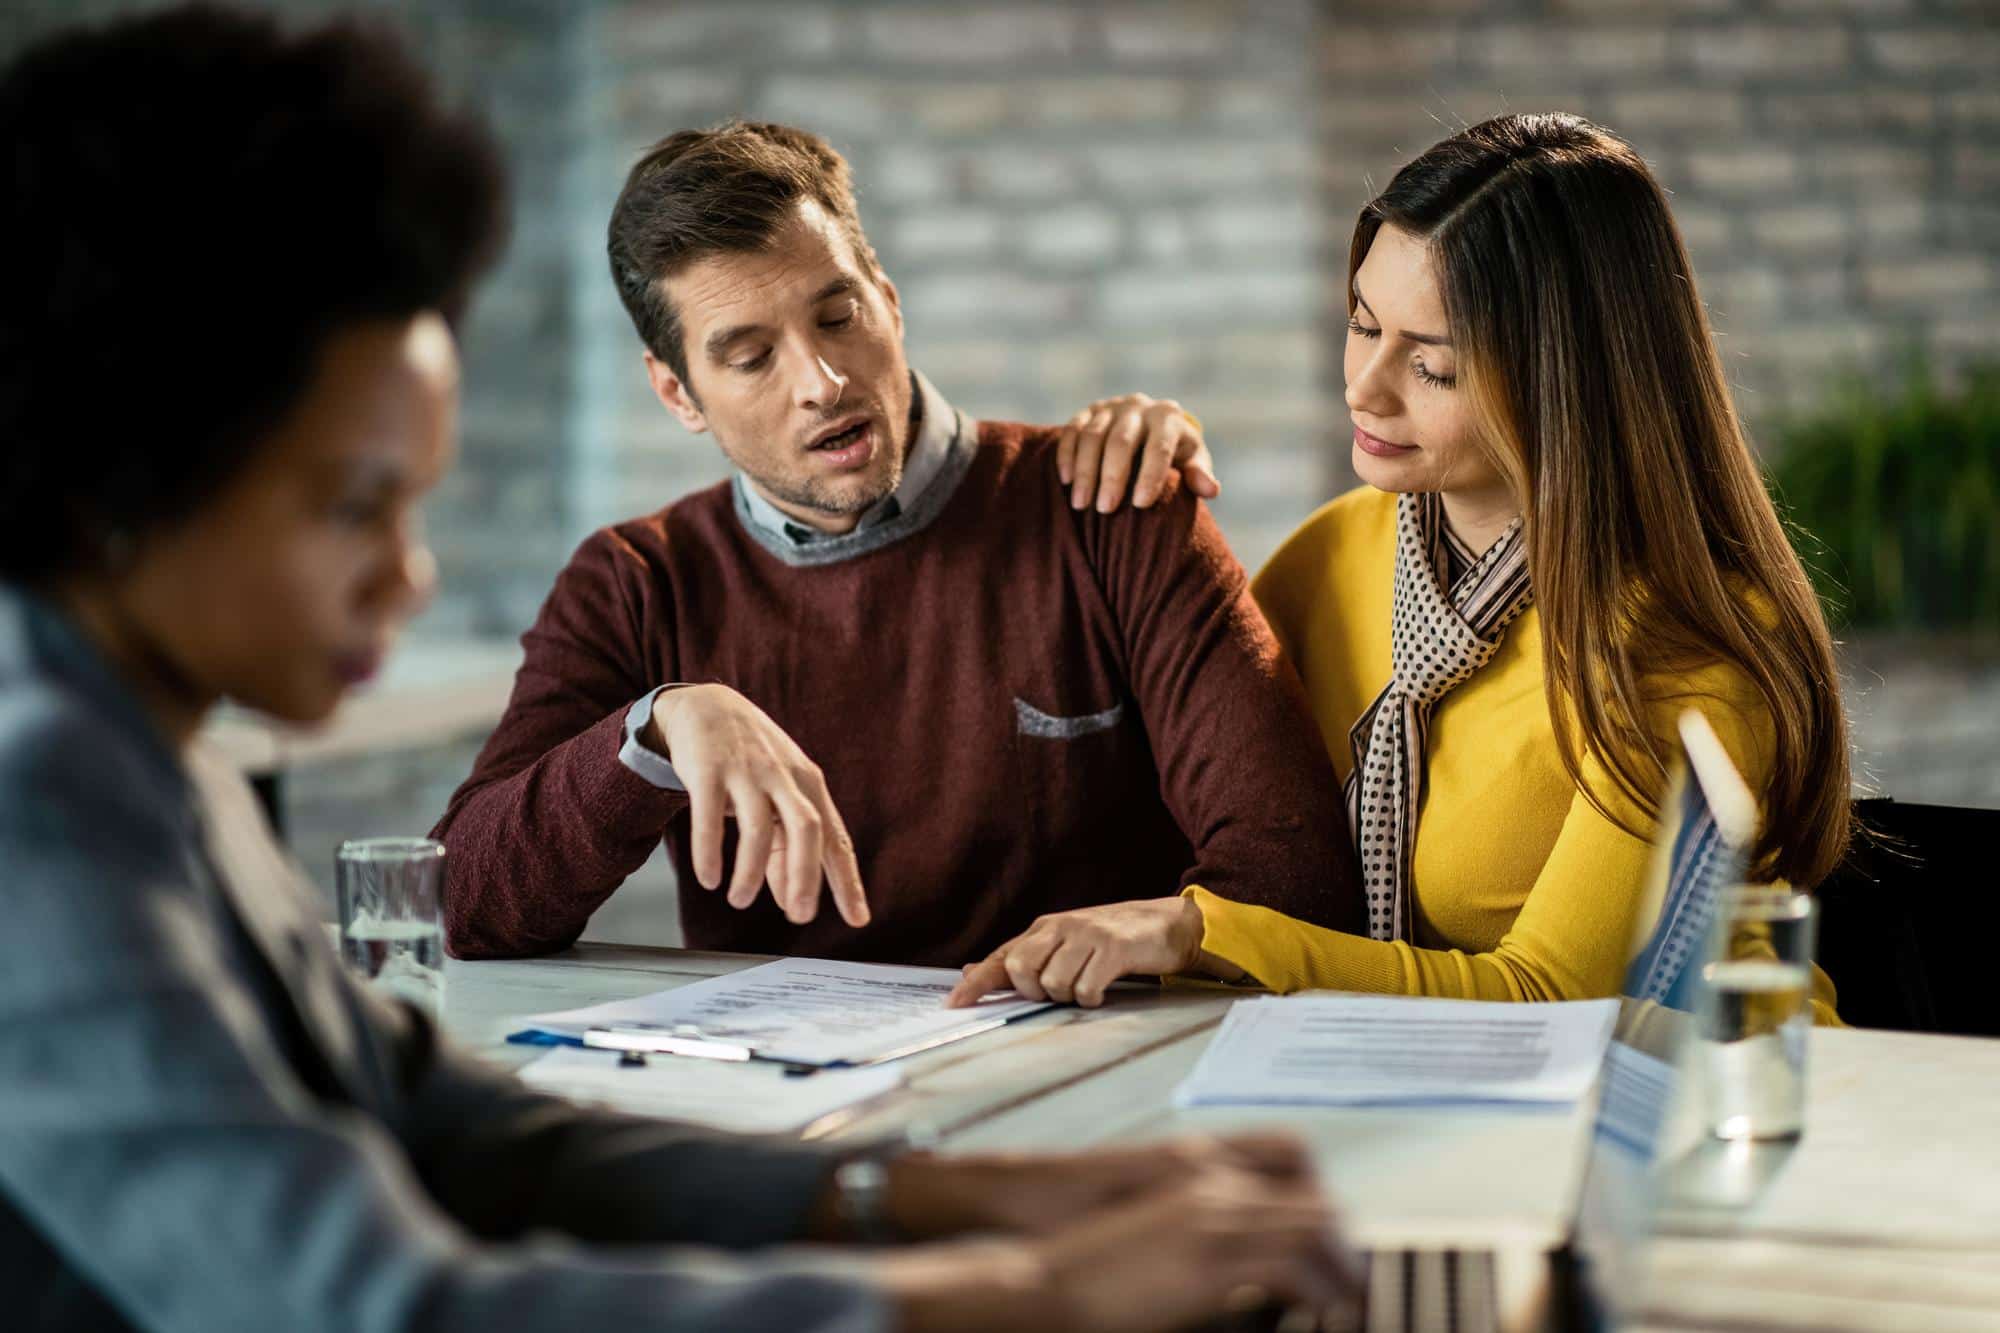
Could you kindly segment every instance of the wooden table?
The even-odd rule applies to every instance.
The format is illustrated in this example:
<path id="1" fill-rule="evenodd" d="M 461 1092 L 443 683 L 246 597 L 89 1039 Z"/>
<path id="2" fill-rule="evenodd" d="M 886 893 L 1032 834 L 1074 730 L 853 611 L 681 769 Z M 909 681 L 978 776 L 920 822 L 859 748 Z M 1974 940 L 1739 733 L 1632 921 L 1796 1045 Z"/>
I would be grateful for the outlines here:
<path id="1" fill-rule="evenodd" d="M 2000 1042 L 1867 1031 L 1816 1030 L 1812 1037 L 1809 1134 L 1796 1148 L 1697 1161 L 1705 1184 L 1666 1213 L 1646 1304 L 1646 1328 L 2000 1328 Z M 1255 1125 L 1283 1125 L 1306 1138 L 1358 1244 L 1553 1244 L 1569 1231 L 1590 1123 L 1585 1110 L 1508 1113 L 1431 1108 L 1174 1111 L 1169 1100 L 1235 996 L 1213 988 L 1123 989 L 1100 1011 L 1060 1008 L 907 1060 L 908 1087 L 842 1129 L 838 1137 L 863 1140 L 922 1125 L 945 1151 L 1065 1147 Z M 587 943 L 553 958 L 522 962 L 448 963 L 446 1028 L 496 1061 L 516 1067 L 538 1052 L 501 1043 L 525 1015 L 647 993 L 745 967 L 762 958 Z"/>
<path id="2" fill-rule="evenodd" d="M 1644 1327 L 1654 1329 L 1972 1330 L 2000 1330 L 2000 1041 L 1870 1030 L 1815 1030 L 1809 1054 L 1808 1133 L 1796 1147 L 1703 1144 L 1680 1169 L 1684 1197 L 1669 1205 L 1654 1245 Z"/>

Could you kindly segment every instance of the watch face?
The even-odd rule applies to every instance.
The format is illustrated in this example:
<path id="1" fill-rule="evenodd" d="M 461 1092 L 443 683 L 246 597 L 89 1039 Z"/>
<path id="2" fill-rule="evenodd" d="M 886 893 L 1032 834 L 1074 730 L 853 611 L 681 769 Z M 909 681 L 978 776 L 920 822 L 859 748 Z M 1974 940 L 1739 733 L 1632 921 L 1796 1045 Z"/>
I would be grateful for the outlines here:
<path id="1" fill-rule="evenodd" d="M 887 1170 L 882 1162 L 873 1158 L 861 1158 L 841 1164 L 834 1174 L 840 1212 L 856 1238 L 864 1242 L 879 1243 L 894 1239 L 886 1211 Z"/>

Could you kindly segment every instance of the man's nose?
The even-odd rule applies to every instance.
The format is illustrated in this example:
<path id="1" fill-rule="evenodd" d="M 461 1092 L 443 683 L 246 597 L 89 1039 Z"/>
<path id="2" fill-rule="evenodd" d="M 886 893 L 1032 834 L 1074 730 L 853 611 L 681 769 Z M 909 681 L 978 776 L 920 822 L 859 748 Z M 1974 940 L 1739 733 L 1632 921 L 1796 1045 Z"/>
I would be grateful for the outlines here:
<path id="1" fill-rule="evenodd" d="M 802 408 L 824 412 L 838 404 L 849 378 L 837 371 L 820 353 L 808 353 L 796 379 L 795 402 Z"/>

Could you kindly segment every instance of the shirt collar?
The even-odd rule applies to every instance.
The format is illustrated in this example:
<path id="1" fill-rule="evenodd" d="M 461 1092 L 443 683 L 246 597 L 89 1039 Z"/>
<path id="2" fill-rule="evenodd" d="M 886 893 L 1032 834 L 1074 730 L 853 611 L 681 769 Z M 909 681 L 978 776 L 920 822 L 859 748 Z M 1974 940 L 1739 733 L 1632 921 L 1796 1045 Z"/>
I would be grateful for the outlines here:
<path id="1" fill-rule="evenodd" d="M 863 513 L 855 531 L 864 530 L 886 522 L 911 508 L 937 478 L 944 467 L 957 429 L 956 414 L 940 393 L 919 371 L 910 371 L 915 421 L 901 480 L 895 491 Z M 748 478 L 739 473 L 739 486 L 750 521 L 764 532 L 800 547 L 843 534 L 825 534 L 794 519 L 775 506 Z"/>

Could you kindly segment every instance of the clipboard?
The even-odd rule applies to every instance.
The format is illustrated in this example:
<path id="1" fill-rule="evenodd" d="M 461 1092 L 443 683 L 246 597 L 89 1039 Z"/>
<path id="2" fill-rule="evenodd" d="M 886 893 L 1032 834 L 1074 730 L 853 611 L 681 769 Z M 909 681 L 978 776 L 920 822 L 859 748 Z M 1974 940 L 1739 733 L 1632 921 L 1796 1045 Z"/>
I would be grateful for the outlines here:
<path id="1" fill-rule="evenodd" d="M 965 1010 L 945 1010 L 940 1002 L 958 978 L 957 970 L 791 958 L 637 998 L 537 1016 L 526 1029 L 508 1036 L 509 1043 L 546 1046 L 560 1045 L 731 1062 L 769 1061 L 800 1075 L 823 1069 L 859 1069 L 898 1060 L 1004 1027 L 1011 1022 L 1057 1007 L 1055 1002 L 1003 999 Z M 693 1021 L 713 1016 L 718 1022 Z"/>

